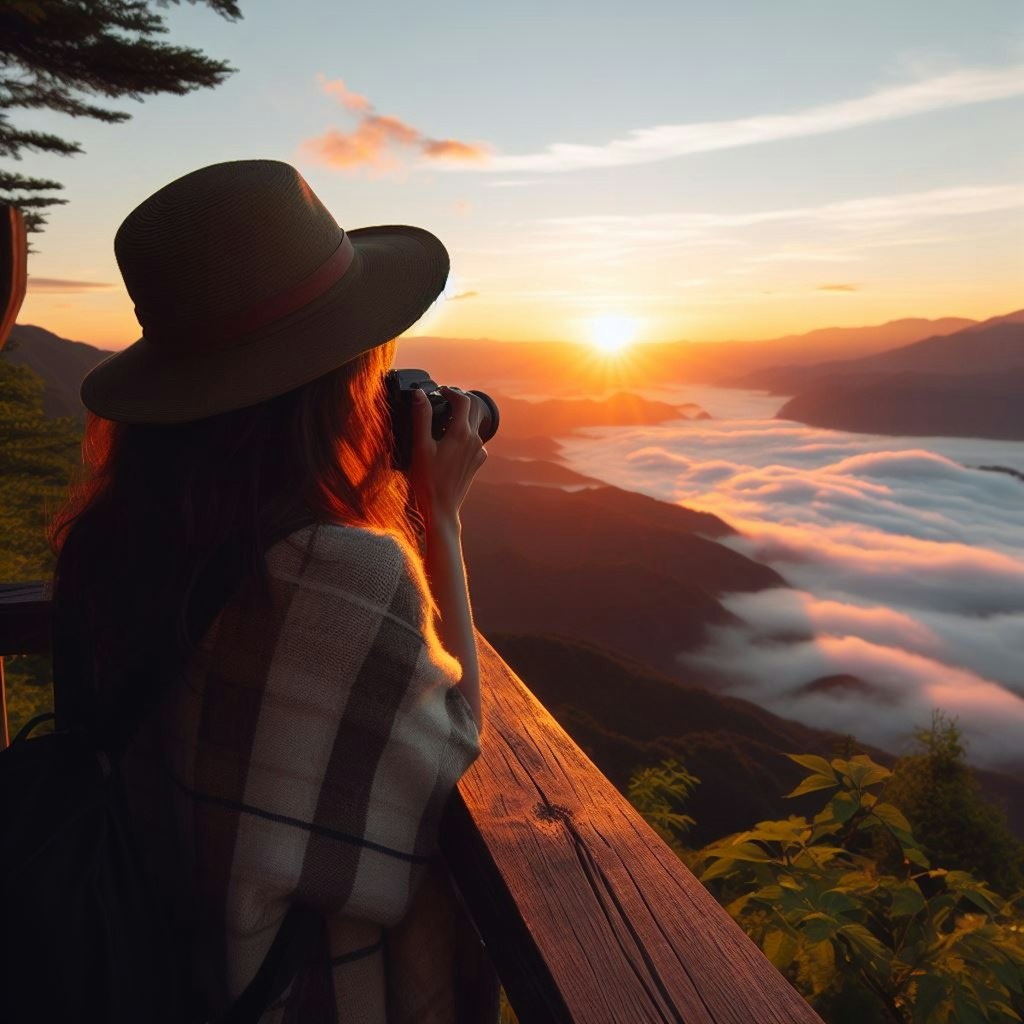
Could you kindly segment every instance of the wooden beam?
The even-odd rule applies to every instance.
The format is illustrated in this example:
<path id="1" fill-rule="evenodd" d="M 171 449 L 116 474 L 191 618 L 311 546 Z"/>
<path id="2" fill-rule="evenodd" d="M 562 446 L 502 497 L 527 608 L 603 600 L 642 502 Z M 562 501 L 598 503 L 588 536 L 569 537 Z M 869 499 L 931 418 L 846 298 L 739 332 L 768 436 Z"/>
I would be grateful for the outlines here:
<path id="1" fill-rule="evenodd" d="M 41 653 L 50 650 L 50 602 L 43 581 L 16 584 L 0 583 L 0 655 Z"/>
<path id="2" fill-rule="evenodd" d="M 10 204 L 0 204 L 0 350 L 4 347 L 24 300 L 27 284 L 27 236 L 24 215 L 18 207 Z"/>
<path id="3" fill-rule="evenodd" d="M 583 753 L 485 639 L 478 632 L 484 724 L 481 755 L 463 778 L 445 812 L 441 848 L 520 1021 L 538 1024 L 548 1022 L 726 1024 L 822 1024 L 818 1016 L 630 804 Z"/>

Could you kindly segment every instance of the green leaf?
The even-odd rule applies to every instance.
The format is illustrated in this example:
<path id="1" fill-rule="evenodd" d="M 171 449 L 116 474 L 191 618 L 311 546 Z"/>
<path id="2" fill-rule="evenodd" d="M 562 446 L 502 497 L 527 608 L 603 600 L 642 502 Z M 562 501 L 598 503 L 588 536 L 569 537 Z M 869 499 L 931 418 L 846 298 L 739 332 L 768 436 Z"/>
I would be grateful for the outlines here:
<path id="1" fill-rule="evenodd" d="M 998 956 L 994 956 L 988 963 L 989 968 L 1004 988 L 1011 992 L 1020 994 L 1024 993 L 1024 972 L 1017 966 Z"/>
<path id="2" fill-rule="evenodd" d="M 777 929 L 771 929 L 766 933 L 762 945 L 763 951 L 774 966 L 781 970 L 785 968 L 792 962 L 798 947 L 798 940 L 788 932 Z"/>
<path id="3" fill-rule="evenodd" d="M 840 784 L 834 776 L 830 775 L 815 774 L 807 777 L 792 791 L 784 796 L 790 798 L 823 789 L 832 788 Z"/>
<path id="4" fill-rule="evenodd" d="M 890 771 L 882 766 L 877 764 L 865 755 L 858 755 L 845 764 L 843 772 L 859 789 L 882 782 L 891 775 Z"/>
<path id="5" fill-rule="evenodd" d="M 848 895 L 835 889 L 825 891 L 820 900 L 820 906 L 828 913 L 834 915 L 844 914 L 857 909 L 859 904 Z"/>
<path id="6" fill-rule="evenodd" d="M 827 937 L 804 946 L 804 954 L 807 960 L 809 969 L 809 978 L 812 988 L 811 996 L 823 991 L 830 985 L 835 974 L 835 951 L 832 943 Z"/>
<path id="7" fill-rule="evenodd" d="M 872 808 L 872 813 L 892 828 L 899 829 L 906 833 L 911 833 L 911 828 L 910 824 L 900 810 L 892 804 L 888 803 L 878 803 Z"/>
<path id="8" fill-rule="evenodd" d="M 735 918 L 739 916 L 745 908 L 750 899 L 757 894 L 747 893 L 742 895 L 728 904 L 724 908 L 731 916 Z"/>
<path id="9" fill-rule="evenodd" d="M 835 820 L 841 823 L 845 823 L 856 813 L 859 808 L 860 804 L 851 794 L 844 792 L 840 792 L 835 795 L 830 802 L 829 806 Z"/>
<path id="10" fill-rule="evenodd" d="M 905 917 L 914 916 L 925 908 L 927 904 L 919 888 L 914 883 L 907 883 L 891 889 L 891 903 L 890 912 L 893 917 Z"/>
<path id="11" fill-rule="evenodd" d="M 865 926 L 856 923 L 842 924 L 838 929 L 838 933 L 843 935 L 864 954 L 873 959 L 885 963 L 891 955 L 891 951 L 886 948 Z"/>
<path id="12" fill-rule="evenodd" d="M 832 916 L 819 912 L 814 912 L 804 916 L 801 920 L 794 922 L 811 943 L 818 943 L 830 938 L 840 924 Z"/>
<path id="13" fill-rule="evenodd" d="M 830 763 L 820 756 L 808 754 L 786 754 L 786 756 L 798 764 L 818 774 L 829 776 L 835 778 L 835 773 Z"/>
<path id="14" fill-rule="evenodd" d="M 755 862 L 768 862 L 776 859 L 754 842 L 744 842 L 734 844 L 728 848 L 726 855 L 735 860 Z"/>
<path id="15" fill-rule="evenodd" d="M 930 1021 L 935 1010 L 945 1001 L 950 989 L 950 982 L 940 974 L 926 974 L 918 977 L 916 984 L 916 998 L 914 1002 L 914 1022 L 924 1024 Z"/>
<path id="16" fill-rule="evenodd" d="M 965 988 L 957 987 L 954 991 L 955 1021 L 959 1024 L 989 1024 L 988 1017 L 974 999 L 969 996 Z"/>
<path id="17" fill-rule="evenodd" d="M 911 846 L 912 847 L 903 847 L 903 853 L 907 860 L 923 868 L 929 868 L 930 864 L 926 856 L 919 848 Z"/>
<path id="18" fill-rule="evenodd" d="M 759 822 L 752 831 L 745 833 L 747 838 L 771 842 L 782 842 L 799 843 L 804 841 L 804 833 L 809 831 L 806 820 L 801 817 L 791 816 L 788 820 Z"/>
<path id="19" fill-rule="evenodd" d="M 705 883 L 719 877 L 725 876 L 731 873 L 735 867 L 735 863 L 731 858 L 725 857 L 717 859 L 708 867 L 703 870 L 698 877 L 701 882 Z"/>
<path id="20" fill-rule="evenodd" d="M 967 872 L 961 871 L 948 871 L 946 877 L 946 884 L 949 889 L 959 894 L 987 913 L 992 914 L 997 913 L 1002 902 L 997 894 L 993 892 Z"/>

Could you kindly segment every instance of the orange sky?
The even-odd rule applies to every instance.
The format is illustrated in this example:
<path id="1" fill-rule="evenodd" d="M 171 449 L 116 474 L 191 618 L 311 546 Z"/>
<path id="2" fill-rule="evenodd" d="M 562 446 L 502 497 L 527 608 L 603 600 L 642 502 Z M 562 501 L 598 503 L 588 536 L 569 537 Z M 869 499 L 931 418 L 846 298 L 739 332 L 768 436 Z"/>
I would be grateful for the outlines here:
<path id="1" fill-rule="evenodd" d="M 199 46 L 238 69 L 215 89 L 103 104 L 132 118 L 114 125 L 34 110 L 17 111 L 17 128 L 51 132 L 82 143 L 82 155 L 27 154 L 18 171 L 63 182 L 66 205 L 50 207 L 46 232 L 33 238 L 28 297 L 19 319 L 104 348 L 123 348 L 139 335 L 112 251 L 115 229 L 135 206 L 164 184 L 207 163 L 257 156 L 293 162 L 345 229 L 387 223 L 422 225 L 445 241 L 453 266 L 446 295 L 410 333 L 500 339 L 592 342 L 609 316 L 638 342 L 773 337 L 822 327 L 868 325 L 906 317 L 990 317 L 1024 306 L 1024 62 L 1024 6 L 987 0 L 937 13 L 932 5 L 769 5 L 737 0 L 743 16 L 719 6 L 652 3 L 642 19 L 576 3 L 478 11 L 455 31 L 428 7 L 403 6 L 401 37 L 393 34 L 394 10 L 365 10 L 354 23 L 333 0 L 298 0 L 294 17 L 283 23 L 277 5 L 254 5 L 236 25 L 197 5 L 171 6 L 163 13 L 173 42 Z"/>

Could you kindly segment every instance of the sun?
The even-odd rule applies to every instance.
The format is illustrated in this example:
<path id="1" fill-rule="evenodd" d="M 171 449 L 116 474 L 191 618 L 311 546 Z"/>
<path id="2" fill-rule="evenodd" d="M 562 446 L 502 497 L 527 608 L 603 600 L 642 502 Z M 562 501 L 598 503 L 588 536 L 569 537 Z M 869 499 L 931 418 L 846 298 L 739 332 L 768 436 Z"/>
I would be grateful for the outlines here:
<path id="1" fill-rule="evenodd" d="M 589 323 L 590 342 L 593 347 L 606 354 L 612 355 L 621 353 L 629 347 L 637 332 L 639 324 L 635 317 L 616 314 L 605 314 L 590 318 Z"/>

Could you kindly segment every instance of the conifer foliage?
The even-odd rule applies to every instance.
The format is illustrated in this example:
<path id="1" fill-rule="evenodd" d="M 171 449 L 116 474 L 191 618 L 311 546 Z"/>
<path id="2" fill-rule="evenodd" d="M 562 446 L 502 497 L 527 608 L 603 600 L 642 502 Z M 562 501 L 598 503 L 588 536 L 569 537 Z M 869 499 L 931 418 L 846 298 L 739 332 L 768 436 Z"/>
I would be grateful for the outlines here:
<path id="1" fill-rule="evenodd" d="M 146 95 L 165 93 L 184 94 L 199 88 L 215 86 L 236 70 L 222 61 L 212 59 L 196 49 L 174 45 L 156 38 L 167 31 L 163 16 L 155 9 L 175 0 L 99 0 L 5 0 L 0 5 L 0 157 L 21 160 L 23 150 L 71 156 L 82 152 L 81 145 L 52 133 L 18 128 L 11 120 L 9 111 L 41 109 L 113 123 L 129 120 L 132 114 L 91 103 L 92 97 L 141 99 Z M 46 193 L 63 188 L 59 181 L 25 175 L 0 167 L 0 201 L 23 209 L 28 233 L 41 231 L 46 221 L 41 209 L 68 200 Z M 230 21 L 241 18 L 237 0 L 199 0 Z"/>

